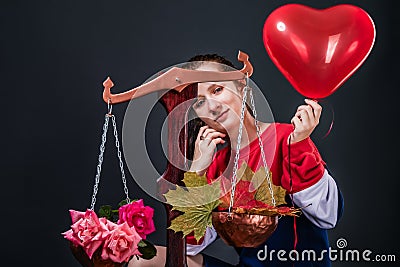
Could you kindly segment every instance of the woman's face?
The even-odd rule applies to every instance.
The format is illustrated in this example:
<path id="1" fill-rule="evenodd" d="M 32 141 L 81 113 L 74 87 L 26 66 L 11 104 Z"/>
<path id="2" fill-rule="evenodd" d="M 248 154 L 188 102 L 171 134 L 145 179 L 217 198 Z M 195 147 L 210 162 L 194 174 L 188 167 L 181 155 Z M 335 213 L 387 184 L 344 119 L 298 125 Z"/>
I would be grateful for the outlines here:
<path id="1" fill-rule="evenodd" d="M 226 133 L 234 128 L 238 127 L 240 121 L 241 97 L 241 91 L 235 83 L 231 81 L 226 82 L 214 82 L 198 83 L 198 94 L 196 102 L 193 104 L 193 108 L 197 115 L 201 119 L 210 127 L 218 131 Z M 221 71 L 213 61 L 209 63 L 205 63 L 198 68 L 198 70 L 214 71 Z"/>

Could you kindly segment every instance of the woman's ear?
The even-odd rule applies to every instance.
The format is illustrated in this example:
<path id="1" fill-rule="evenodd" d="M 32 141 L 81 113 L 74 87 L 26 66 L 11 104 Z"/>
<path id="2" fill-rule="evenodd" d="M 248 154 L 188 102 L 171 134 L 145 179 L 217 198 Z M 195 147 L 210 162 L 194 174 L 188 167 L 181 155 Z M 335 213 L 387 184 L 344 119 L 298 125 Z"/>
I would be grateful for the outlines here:
<path id="1" fill-rule="evenodd" d="M 243 90 L 246 85 L 246 80 L 244 79 L 240 79 L 242 80 L 237 80 L 238 88 L 241 94 L 243 93 Z"/>

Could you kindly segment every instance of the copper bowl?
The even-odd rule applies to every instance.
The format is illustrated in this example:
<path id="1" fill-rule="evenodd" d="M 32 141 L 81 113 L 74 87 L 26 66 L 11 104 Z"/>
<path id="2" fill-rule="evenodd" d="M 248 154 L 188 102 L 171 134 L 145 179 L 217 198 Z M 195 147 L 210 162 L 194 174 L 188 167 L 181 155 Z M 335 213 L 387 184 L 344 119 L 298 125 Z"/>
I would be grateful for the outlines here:
<path id="1" fill-rule="evenodd" d="M 226 244 L 236 247 L 257 247 L 266 241 L 275 230 L 278 223 L 278 216 L 271 216 L 247 214 L 228 213 L 223 211 L 214 211 L 212 214 L 212 222 L 215 229 Z"/>
<path id="2" fill-rule="evenodd" d="M 83 267 L 124 267 L 127 263 L 125 262 L 121 263 L 117 263 L 110 260 L 103 260 L 101 257 L 101 251 L 100 247 L 93 255 L 91 260 L 81 246 L 74 245 L 71 241 L 70 243 L 70 248 L 74 256 Z"/>

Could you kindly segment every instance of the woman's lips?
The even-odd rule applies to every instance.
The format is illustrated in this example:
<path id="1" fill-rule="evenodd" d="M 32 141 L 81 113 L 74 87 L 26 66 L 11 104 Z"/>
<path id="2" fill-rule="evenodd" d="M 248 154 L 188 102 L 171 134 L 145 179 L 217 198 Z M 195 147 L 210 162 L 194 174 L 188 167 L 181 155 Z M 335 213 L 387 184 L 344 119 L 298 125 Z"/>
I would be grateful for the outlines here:
<path id="1" fill-rule="evenodd" d="M 214 121 L 218 121 L 219 122 L 223 121 L 226 117 L 227 112 L 229 111 L 227 110 L 226 110 L 220 114 Z"/>

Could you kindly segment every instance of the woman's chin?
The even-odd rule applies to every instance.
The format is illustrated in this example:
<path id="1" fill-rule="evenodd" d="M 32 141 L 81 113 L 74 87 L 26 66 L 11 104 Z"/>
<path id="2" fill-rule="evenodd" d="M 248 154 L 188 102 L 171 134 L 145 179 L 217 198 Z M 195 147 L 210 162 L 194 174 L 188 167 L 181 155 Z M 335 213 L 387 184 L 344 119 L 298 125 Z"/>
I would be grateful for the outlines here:
<path id="1" fill-rule="evenodd" d="M 214 128 L 220 132 L 227 134 L 233 130 L 233 129 L 237 129 L 237 127 L 234 123 L 230 123 L 230 121 L 228 120 L 223 121 L 225 122 L 221 122 L 215 121 L 214 124 L 216 128 Z"/>

